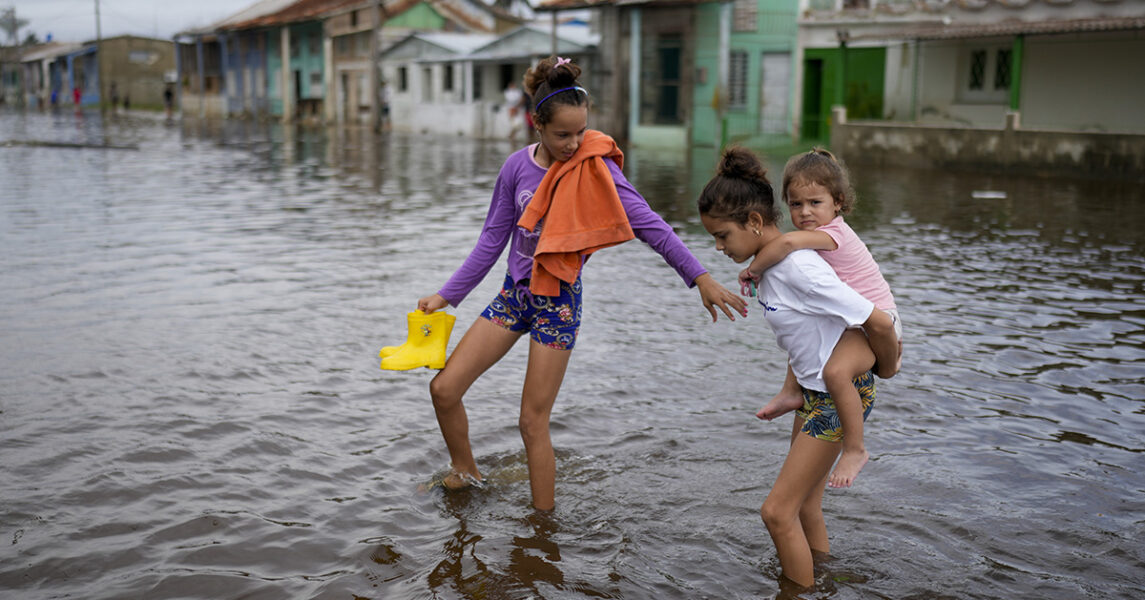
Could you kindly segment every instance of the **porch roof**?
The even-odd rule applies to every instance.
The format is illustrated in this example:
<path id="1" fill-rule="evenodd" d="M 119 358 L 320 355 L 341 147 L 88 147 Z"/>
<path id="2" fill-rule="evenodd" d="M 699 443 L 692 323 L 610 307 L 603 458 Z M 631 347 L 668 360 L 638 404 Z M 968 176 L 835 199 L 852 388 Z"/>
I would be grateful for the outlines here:
<path id="1" fill-rule="evenodd" d="M 530 59 L 538 54 L 547 53 L 551 48 L 552 28 L 533 25 L 525 25 L 501 36 L 469 54 L 464 59 L 478 61 L 495 61 L 524 58 Z M 588 26 L 572 25 L 558 25 L 556 34 L 558 52 L 570 54 L 589 52 L 600 43 L 600 35 L 589 31 Z M 545 40 L 544 50 L 540 50 L 530 40 Z"/>
<path id="2" fill-rule="evenodd" d="M 399 57 L 421 62 L 450 61 L 467 54 L 493 41 L 496 35 L 483 33 L 431 32 L 413 31 L 380 53 L 383 58 L 390 57 Z"/>
<path id="3" fill-rule="evenodd" d="M 670 6 L 693 5 L 719 1 L 721 0 L 541 0 L 533 9 L 540 12 L 549 12 L 562 10 L 581 9 L 605 6 Z"/>
<path id="4" fill-rule="evenodd" d="M 69 55 L 82 48 L 85 45 L 81 43 L 57 42 L 52 41 L 26 53 L 21 58 L 21 62 L 33 62 L 45 59 L 49 59 Z"/>
<path id="5" fill-rule="evenodd" d="M 903 39 L 930 40 L 981 38 L 1020 35 L 1041 35 L 1088 32 L 1145 30 L 1145 16 L 1058 20 L 1032 21 L 1009 20 L 996 23 L 982 24 L 964 24 L 938 25 L 930 24 L 883 32 L 857 33 L 851 36 L 850 40 L 899 40 Z"/>

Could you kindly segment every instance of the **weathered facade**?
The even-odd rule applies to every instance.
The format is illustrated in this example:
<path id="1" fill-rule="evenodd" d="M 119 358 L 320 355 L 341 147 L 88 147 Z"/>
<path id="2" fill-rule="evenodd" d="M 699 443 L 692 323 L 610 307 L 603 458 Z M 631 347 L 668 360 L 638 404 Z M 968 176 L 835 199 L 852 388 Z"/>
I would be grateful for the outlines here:
<path id="1" fill-rule="evenodd" d="M 24 106 L 35 108 L 58 106 L 61 102 L 70 101 L 71 84 L 68 73 L 68 56 L 83 48 L 83 44 L 58 42 L 50 42 L 31 48 L 25 48 L 19 57 L 22 68 L 22 81 L 13 81 L 11 97 L 5 102 L 12 102 L 17 100 L 16 94 L 22 89 Z"/>
<path id="2" fill-rule="evenodd" d="M 98 48 L 101 59 L 101 71 L 106 84 L 102 89 L 108 96 L 105 100 L 109 102 L 116 101 L 130 106 L 157 109 L 163 107 L 164 91 L 167 83 L 175 80 L 175 68 L 174 45 L 172 41 L 126 35 L 102 40 Z"/>
<path id="3" fill-rule="evenodd" d="M 474 0 L 262 0 L 211 26 L 179 34 L 180 103 L 184 111 L 201 116 L 273 116 L 288 120 L 300 118 L 333 121 L 366 120 L 381 97 L 380 80 L 371 68 L 380 49 L 416 30 L 502 32 L 521 23 L 517 17 Z"/>
<path id="4" fill-rule="evenodd" d="M 789 137 L 792 132 L 789 83 L 795 44 L 795 0 L 737 0 L 733 2 L 705 2 L 701 0 L 647 0 L 625 1 L 545 0 L 537 10 L 554 12 L 591 7 L 601 39 L 600 68 L 604 83 L 596 94 L 615 110 L 597 115 L 599 127 L 620 139 L 639 146 L 680 149 L 693 145 L 722 145 L 728 141 L 766 135 Z"/>
<path id="5" fill-rule="evenodd" d="M 894 160 L 940 166 L 1140 179 L 1145 116 L 1139 109 L 1145 99 L 1145 69 L 1125 57 L 1145 56 L 1145 3 L 1116 0 L 965 0 L 954 3 L 932 3 L 924 15 L 905 2 L 883 2 L 860 8 L 860 14 L 837 11 L 811 15 L 802 22 L 808 39 L 816 35 L 827 45 L 827 32 L 833 32 L 840 62 L 833 104 L 846 107 L 846 122 L 829 124 L 832 147 L 853 162 Z M 856 87 L 847 57 L 864 50 L 878 57 L 883 66 L 878 110 L 865 110 L 850 92 Z M 899 20 L 888 25 L 888 14 Z"/>

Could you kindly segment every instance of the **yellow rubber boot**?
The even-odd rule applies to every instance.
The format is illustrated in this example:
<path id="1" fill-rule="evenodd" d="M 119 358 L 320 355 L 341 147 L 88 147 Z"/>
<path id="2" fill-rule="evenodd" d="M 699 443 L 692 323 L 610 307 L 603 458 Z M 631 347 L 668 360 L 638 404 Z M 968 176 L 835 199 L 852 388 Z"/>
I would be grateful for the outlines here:
<path id="1" fill-rule="evenodd" d="M 439 369 L 445 367 L 446 351 L 450 334 L 456 318 L 443 311 L 426 314 L 420 311 L 407 313 L 408 330 L 407 341 L 389 356 L 385 356 L 381 362 L 380 368 L 390 370 L 408 370 L 420 367 Z"/>
<path id="2" fill-rule="evenodd" d="M 392 355 L 396 353 L 400 350 L 401 346 L 385 346 L 381 348 L 379 353 L 379 357 L 384 358 Z"/>

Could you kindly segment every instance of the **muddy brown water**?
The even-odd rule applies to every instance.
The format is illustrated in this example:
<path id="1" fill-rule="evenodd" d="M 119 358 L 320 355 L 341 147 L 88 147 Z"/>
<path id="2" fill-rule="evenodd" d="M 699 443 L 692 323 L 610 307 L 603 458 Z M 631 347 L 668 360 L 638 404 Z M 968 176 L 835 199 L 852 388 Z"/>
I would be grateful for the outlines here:
<path id="1" fill-rule="evenodd" d="M 138 147 L 134 150 L 21 145 L 0 148 L 0 596 L 18 598 L 139 598 L 618 599 L 790 597 L 757 511 L 785 455 L 791 418 L 764 423 L 752 415 L 781 385 L 784 360 L 760 315 L 711 325 L 698 299 L 652 251 L 636 241 L 598 253 L 586 268 L 584 326 L 551 422 L 558 465 L 558 508 L 551 516 L 533 514 L 516 415 L 526 347 L 521 343 L 467 395 L 473 445 L 489 483 L 484 490 L 448 495 L 426 486 L 448 463 L 426 391 L 432 371 L 384 372 L 377 368 L 377 348 L 404 338 L 404 314 L 448 277 L 475 241 L 507 142 L 294 129 L 242 123 L 165 123 L 161 117 L 0 113 L 0 139 Z M 825 505 L 834 554 L 810 598 L 1140 598 L 1145 582 L 1145 210 L 1140 189 L 1097 182 L 887 169 L 855 172 L 861 207 L 849 219 L 883 266 L 906 323 L 906 362 L 900 376 L 882 383 L 866 437 L 872 459 L 852 489 L 827 492 Z M 695 214 L 694 198 L 714 165 L 710 148 L 676 153 L 629 150 L 627 173 L 718 279 L 731 287 L 739 268 L 714 251 Z M 453 344 L 497 290 L 500 265 L 458 310 Z M 1005 197 L 975 198 L 980 190 L 1005 191 Z"/>

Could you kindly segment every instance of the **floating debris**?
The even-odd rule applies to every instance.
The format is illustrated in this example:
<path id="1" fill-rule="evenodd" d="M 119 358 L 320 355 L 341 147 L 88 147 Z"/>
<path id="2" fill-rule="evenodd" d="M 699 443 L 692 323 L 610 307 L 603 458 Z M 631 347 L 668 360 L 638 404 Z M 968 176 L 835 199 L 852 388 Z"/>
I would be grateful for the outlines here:
<path id="1" fill-rule="evenodd" d="M 972 198 L 979 199 L 1005 199 L 1007 196 L 1006 192 L 1002 191 L 982 190 L 976 190 L 972 192 Z"/>
<path id="2" fill-rule="evenodd" d="M 105 143 L 80 143 L 62 142 L 30 140 L 10 140 L 6 141 L 0 141 L 0 147 L 24 146 L 57 148 L 88 149 L 137 150 L 139 149 L 137 145 L 117 145 Z"/>

